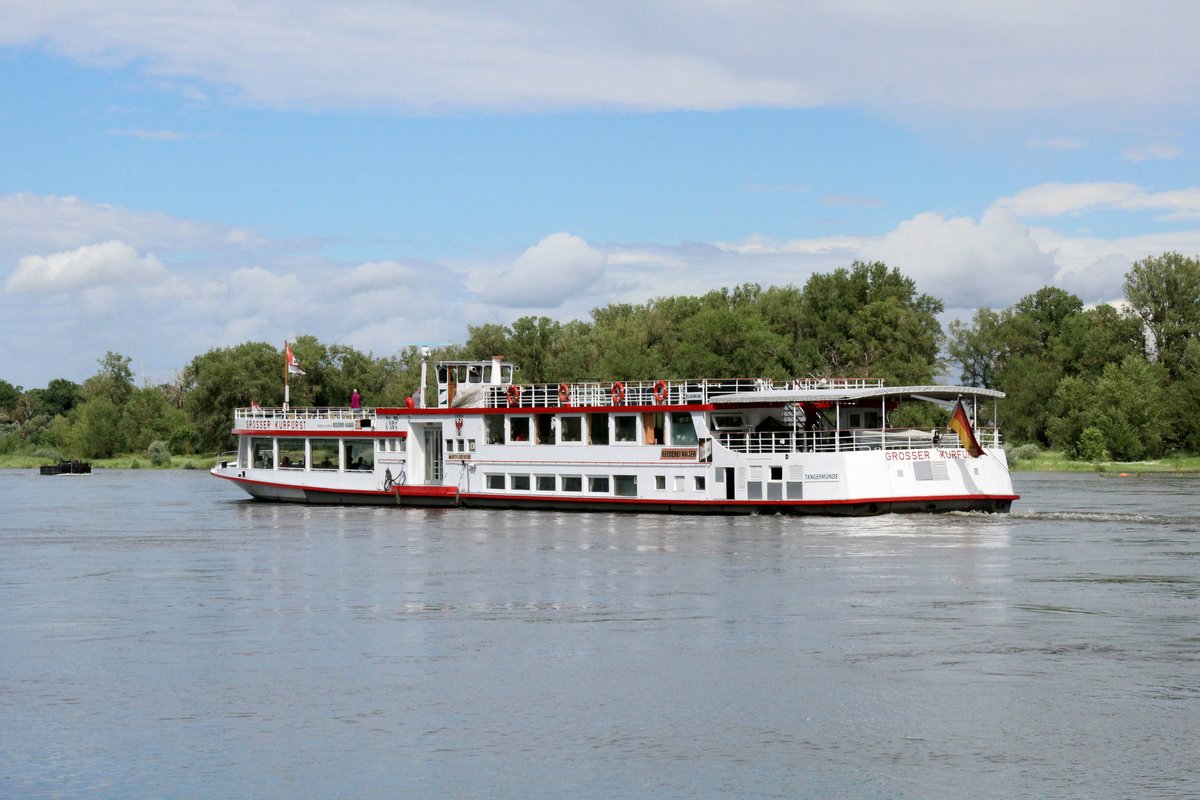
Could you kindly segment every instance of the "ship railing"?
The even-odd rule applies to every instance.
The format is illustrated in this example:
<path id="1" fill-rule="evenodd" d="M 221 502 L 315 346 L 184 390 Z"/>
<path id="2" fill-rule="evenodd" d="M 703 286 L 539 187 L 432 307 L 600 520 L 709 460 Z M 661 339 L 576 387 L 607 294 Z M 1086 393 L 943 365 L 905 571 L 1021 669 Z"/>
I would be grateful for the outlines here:
<path id="1" fill-rule="evenodd" d="M 706 379 L 602 382 L 590 381 L 555 384 L 515 384 L 504 386 L 489 386 L 484 402 L 485 407 L 496 408 L 514 407 L 547 408 L 614 406 L 632 406 L 704 404 L 719 396 L 783 390 L 878 388 L 884 384 L 878 380 L 840 378 L 785 380 L 734 378 L 730 379 Z"/>
<path id="2" fill-rule="evenodd" d="M 375 409 L 367 408 L 353 409 L 346 407 L 290 407 L 286 410 L 281 407 L 251 407 L 235 409 L 234 414 L 235 420 L 263 419 L 311 420 L 352 420 L 372 416 Z"/>
<path id="3" fill-rule="evenodd" d="M 957 448 L 961 446 L 955 434 L 938 431 L 916 431 L 909 429 L 845 429 L 809 431 L 719 432 L 713 435 L 719 444 L 734 452 L 746 454 L 800 453 L 805 452 L 842 452 L 880 450 L 910 450 L 936 448 Z M 977 439 L 983 447 L 1000 447 L 1000 431 L 995 427 L 976 430 Z"/>

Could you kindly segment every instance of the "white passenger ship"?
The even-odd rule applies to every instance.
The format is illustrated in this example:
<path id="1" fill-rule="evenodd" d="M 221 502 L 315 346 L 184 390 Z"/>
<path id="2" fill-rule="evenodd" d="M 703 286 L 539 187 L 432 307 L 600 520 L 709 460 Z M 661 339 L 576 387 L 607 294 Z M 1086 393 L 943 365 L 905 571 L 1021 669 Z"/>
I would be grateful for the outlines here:
<path id="1" fill-rule="evenodd" d="M 1016 498 L 996 427 L 970 428 L 964 440 L 954 432 L 890 428 L 886 422 L 900 403 L 925 402 L 954 407 L 964 421 L 978 419 L 980 402 L 996 404 L 1003 394 L 989 389 L 952 386 L 884 386 L 882 382 L 858 380 L 661 380 L 650 382 L 577 382 L 549 385 L 515 384 L 513 366 L 498 359 L 436 363 L 437 407 L 380 408 L 240 408 L 233 415 L 239 450 L 211 470 L 258 499 L 309 503 L 731 514 L 764 513 L 866 515 L 894 512 L 984 511 L 1005 513 Z"/>

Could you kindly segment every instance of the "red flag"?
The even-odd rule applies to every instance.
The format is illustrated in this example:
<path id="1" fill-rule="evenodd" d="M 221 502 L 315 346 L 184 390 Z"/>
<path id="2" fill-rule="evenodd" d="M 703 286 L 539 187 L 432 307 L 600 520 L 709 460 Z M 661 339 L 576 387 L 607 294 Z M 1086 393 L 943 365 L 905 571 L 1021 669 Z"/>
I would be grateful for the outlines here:
<path id="1" fill-rule="evenodd" d="M 979 444 L 971 428 L 970 422 L 960 400 L 958 400 L 950 418 L 949 427 L 956 432 L 963 448 L 974 458 L 980 457 L 985 453 Z"/>
<path id="2" fill-rule="evenodd" d="M 301 375 L 305 374 L 301 368 L 297 359 L 291 349 L 289 344 L 285 342 L 285 359 L 288 373 Z"/>

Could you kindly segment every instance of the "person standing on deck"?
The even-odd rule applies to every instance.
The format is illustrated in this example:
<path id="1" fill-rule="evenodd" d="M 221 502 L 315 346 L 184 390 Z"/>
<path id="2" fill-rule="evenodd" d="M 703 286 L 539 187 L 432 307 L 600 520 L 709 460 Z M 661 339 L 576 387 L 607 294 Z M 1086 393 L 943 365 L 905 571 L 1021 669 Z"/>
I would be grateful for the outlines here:
<path id="1" fill-rule="evenodd" d="M 350 408 L 357 413 L 361 410 L 361 398 L 358 390 L 355 388 L 352 393 L 350 401 Z"/>

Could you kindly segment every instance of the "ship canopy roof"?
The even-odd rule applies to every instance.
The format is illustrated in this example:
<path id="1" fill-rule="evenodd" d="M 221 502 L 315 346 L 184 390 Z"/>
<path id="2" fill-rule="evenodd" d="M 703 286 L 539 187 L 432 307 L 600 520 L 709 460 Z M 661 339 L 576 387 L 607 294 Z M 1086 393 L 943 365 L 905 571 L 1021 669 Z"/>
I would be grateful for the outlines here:
<path id="1" fill-rule="evenodd" d="M 768 389 L 711 396 L 709 401 L 714 404 L 802 403 L 815 402 L 845 402 L 894 397 L 909 397 L 937 404 L 952 403 L 956 399 L 965 397 L 984 398 L 1004 398 L 1006 393 L 996 390 L 978 387 L 935 385 L 924 386 L 810 387 L 791 389 Z"/>

